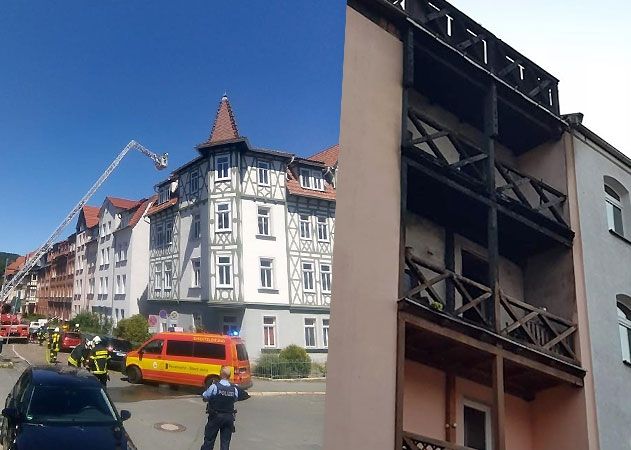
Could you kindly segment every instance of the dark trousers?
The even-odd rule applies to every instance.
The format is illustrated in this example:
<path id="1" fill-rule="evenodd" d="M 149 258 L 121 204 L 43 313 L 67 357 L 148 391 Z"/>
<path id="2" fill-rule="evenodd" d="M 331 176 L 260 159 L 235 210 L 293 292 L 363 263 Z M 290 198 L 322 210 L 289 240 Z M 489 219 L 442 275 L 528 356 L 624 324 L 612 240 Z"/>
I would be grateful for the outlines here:
<path id="1" fill-rule="evenodd" d="M 104 388 L 105 387 L 107 386 L 107 382 L 109 378 L 108 374 L 106 373 L 104 374 L 94 374 L 97 379 L 99 379 Z"/>
<path id="2" fill-rule="evenodd" d="M 204 442 L 200 450 L 213 450 L 218 432 L 220 432 L 220 450 L 229 450 L 230 443 L 233 430 L 234 420 L 234 414 L 230 413 L 218 413 L 209 415 L 208 421 L 205 428 L 204 438 Z"/>

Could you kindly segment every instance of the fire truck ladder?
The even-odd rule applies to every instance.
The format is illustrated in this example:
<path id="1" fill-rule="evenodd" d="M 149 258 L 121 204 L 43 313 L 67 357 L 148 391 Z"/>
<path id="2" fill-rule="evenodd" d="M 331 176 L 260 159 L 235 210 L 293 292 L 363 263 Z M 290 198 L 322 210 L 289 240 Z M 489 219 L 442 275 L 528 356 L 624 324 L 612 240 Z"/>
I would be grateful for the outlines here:
<path id="1" fill-rule="evenodd" d="M 121 161 L 127 154 L 130 150 L 138 150 L 153 161 L 157 170 L 162 170 L 167 167 L 168 159 L 168 154 L 158 155 L 152 152 L 133 139 L 123 149 L 105 171 L 69 213 L 66 217 L 50 236 L 44 244 L 40 246 L 32 257 L 26 261 L 24 266 L 11 280 L 4 284 L 0 293 L 0 305 L 4 302 L 8 303 L 8 299 L 5 299 L 9 292 L 17 286 L 24 277 L 38 262 L 52 246 L 54 242 L 77 214 L 117 167 Z"/>

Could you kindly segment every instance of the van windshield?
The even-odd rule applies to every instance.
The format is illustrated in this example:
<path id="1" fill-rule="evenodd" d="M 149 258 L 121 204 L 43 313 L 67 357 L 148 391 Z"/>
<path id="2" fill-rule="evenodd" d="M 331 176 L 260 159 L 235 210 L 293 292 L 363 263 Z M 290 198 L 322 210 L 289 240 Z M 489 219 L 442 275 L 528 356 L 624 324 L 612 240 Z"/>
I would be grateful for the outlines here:
<path id="1" fill-rule="evenodd" d="M 246 361 L 250 358 L 248 358 L 248 354 L 246 348 L 244 344 L 237 344 L 236 347 L 237 353 L 237 357 L 239 361 Z"/>

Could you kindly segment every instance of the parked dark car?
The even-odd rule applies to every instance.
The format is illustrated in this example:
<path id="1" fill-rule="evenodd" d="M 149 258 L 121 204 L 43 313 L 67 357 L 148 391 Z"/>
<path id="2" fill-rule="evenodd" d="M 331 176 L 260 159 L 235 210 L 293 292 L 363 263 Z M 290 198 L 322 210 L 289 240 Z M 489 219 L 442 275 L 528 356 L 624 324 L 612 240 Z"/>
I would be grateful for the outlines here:
<path id="1" fill-rule="evenodd" d="M 119 371 L 123 371 L 125 366 L 124 360 L 128 352 L 132 351 L 132 345 L 129 341 L 111 336 L 107 336 L 99 335 L 103 344 L 109 350 L 110 358 L 108 362 L 108 369 Z M 84 333 L 83 336 L 86 340 L 90 340 L 97 335 L 90 333 Z"/>
<path id="2" fill-rule="evenodd" d="M 82 338 L 80 334 L 76 332 L 69 332 L 65 331 L 67 332 L 62 332 L 60 342 L 60 347 L 62 352 L 69 352 L 82 342 Z"/>
<path id="3" fill-rule="evenodd" d="M 0 425 L 0 442 L 5 450 L 22 450 L 40 448 L 44 449 L 79 450 L 88 447 L 92 450 L 137 450 L 123 426 L 123 421 L 131 417 L 130 411 L 122 410 L 120 415 L 98 379 L 87 371 L 63 366 L 35 366 L 27 369 L 21 376 L 6 400 Z"/>

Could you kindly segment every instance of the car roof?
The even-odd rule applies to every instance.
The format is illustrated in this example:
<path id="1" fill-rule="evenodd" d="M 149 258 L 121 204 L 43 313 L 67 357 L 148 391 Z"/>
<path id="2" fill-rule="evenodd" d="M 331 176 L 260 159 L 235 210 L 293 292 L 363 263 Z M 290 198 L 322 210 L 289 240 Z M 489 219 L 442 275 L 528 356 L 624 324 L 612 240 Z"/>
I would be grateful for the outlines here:
<path id="1" fill-rule="evenodd" d="M 184 340 L 192 340 L 193 337 L 204 338 L 210 338 L 221 339 L 227 342 L 231 341 L 237 343 L 241 343 L 242 341 L 240 337 L 219 334 L 213 333 L 197 333 L 175 332 L 161 332 L 154 335 L 149 339 L 154 339 L 158 338 L 161 339 Z"/>
<path id="2" fill-rule="evenodd" d="M 88 387 L 100 387 L 101 385 L 98 379 L 86 370 L 74 368 L 75 367 L 57 365 L 59 366 L 34 366 L 29 369 L 32 375 L 33 384 L 44 386 L 61 386 Z"/>

